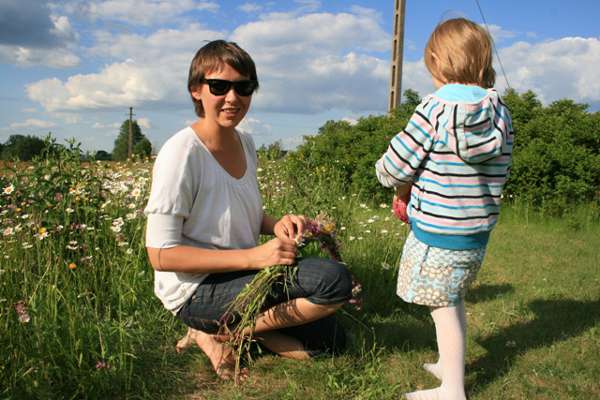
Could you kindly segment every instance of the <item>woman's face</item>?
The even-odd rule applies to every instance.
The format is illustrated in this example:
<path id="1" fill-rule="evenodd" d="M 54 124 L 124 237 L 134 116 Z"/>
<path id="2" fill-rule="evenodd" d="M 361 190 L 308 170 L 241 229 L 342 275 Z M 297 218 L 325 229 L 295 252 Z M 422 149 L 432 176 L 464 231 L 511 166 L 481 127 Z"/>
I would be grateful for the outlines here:
<path id="1" fill-rule="evenodd" d="M 250 106 L 252 95 L 246 96 L 239 95 L 232 86 L 224 95 L 215 95 L 210 92 L 208 83 L 202 83 L 193 90 L 191 94 L 197 100 L 201 100 L 204 111 L 204 119 L 215 123 L 222 128 L 234 128 L 239 124 L 246 114 Z M 242 75 L 228 64 L 224 64 L 220 71 L 210 72 L 206 74 L 204 79 L 218 79 L 230 81 L 237 81 L 250 79 Z"/>

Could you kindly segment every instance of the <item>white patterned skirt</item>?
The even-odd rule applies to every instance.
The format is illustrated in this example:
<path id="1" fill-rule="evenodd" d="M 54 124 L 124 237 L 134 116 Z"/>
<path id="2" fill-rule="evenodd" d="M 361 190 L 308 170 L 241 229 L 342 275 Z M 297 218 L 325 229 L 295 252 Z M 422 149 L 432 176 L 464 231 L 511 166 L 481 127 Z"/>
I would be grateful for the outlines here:
<path id="1" fill-rule="evenodd" d="M 476 276 L 482 264 L 486 247 L 468 250 L 456 250 L 444 249 L 430 246 L 420 241 L 410 232 L 404 246 L 400 263 L 397 287 L 397 294 L 405 301 L 431 307 L 443 307 L 456 306 L 463 299 L 467 289 Z"/>

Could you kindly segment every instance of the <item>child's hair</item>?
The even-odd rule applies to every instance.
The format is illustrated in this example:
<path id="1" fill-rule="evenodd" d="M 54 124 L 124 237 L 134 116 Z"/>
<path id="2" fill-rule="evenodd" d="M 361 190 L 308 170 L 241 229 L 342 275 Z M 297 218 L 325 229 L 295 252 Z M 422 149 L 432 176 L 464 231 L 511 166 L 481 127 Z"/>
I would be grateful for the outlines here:
<path id="1" fill-rule="evenodd" d="M 431 35 L 425 49 L 424 58 L 427 68 L 433 77 L 443 84 L 453 83 L 476 84 L 484 88 L 490 88 L 494 86 L 495 80 L 495 71 L 492 65 L 492 40 L 488 33 L 479 25 L 464 18 L 457 18 L 448 20 L 438 25 Z"/>
<path id="2" fill-rule="evenodd" d="M 197 85 L 201 84 L 206 74 L 211 72 L 220 71 L 226 63 L 242 75 L 247 76 L 249 80 L 254 80 L 258 81 L 255 64 L 249 54 L 235 43 L 222 40 L 215 40 L 208 43 L 198 50 L 191 63 L 188 78 L 188 91 L 190 95 Z M 200 117 L 204 117 L 204 110 L 201 101 L 195 99 L 191 95 L 194 105 L 196 114 Z"/>

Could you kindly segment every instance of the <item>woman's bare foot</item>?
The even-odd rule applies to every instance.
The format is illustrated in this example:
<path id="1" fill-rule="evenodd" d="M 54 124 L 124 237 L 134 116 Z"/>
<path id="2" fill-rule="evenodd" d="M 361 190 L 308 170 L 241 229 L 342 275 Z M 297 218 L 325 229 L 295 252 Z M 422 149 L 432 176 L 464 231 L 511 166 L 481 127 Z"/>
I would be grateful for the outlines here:
<path id="1" fill-rule="evenodd" d="M 188 328 L 186 335 L 179 340 L 176 345 L 176 352 L 179 353 L 183 352 L 193 344 L 195 343 L 194 336 L 194 332 L 195 330 L 191 328 Z"/>
<path id="2" fill-rule="evenodd" d="M 229 345 L 219 340 L 214 336 L 195 329 L 189 328 L 187 334 L 176 344 L 176 351 L 180 352 L 191 346 L 194 343 L 206 354 L 209 359 L 214 370 L 218 377 L 224 380 L 230 380 L 235 378 L 235 368 L 236 362 L 233 351 Z M 239 379 L 244 380 L 247 376 L 248 372 L 246 368 L 241 368 Z"/>

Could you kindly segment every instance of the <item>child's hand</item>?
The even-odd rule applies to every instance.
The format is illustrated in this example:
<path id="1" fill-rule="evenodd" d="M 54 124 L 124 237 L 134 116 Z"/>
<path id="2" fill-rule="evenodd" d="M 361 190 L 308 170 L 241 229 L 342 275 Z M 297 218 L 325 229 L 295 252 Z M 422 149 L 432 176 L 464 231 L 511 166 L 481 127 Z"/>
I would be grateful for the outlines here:
<path id="1" fill-rule="evenodd" d="M 404 223 L 408 223 L 409 222 L 407 212 L 407 203 L 401 198 L 396 195 L 394 195 L 392 205 L 392 210 L 394 215 Z"/>
<path id="2" fill-rule="evenodd" d="M 392 206 L 392 210 L 395 216 L 403 222 L 408 223 L 409 221 L 407 213 L 407 206 L 410 199 L 410 193 L 412 185 L 408 185 L 397 188 L 396 193 L 393 198 Z"/>

